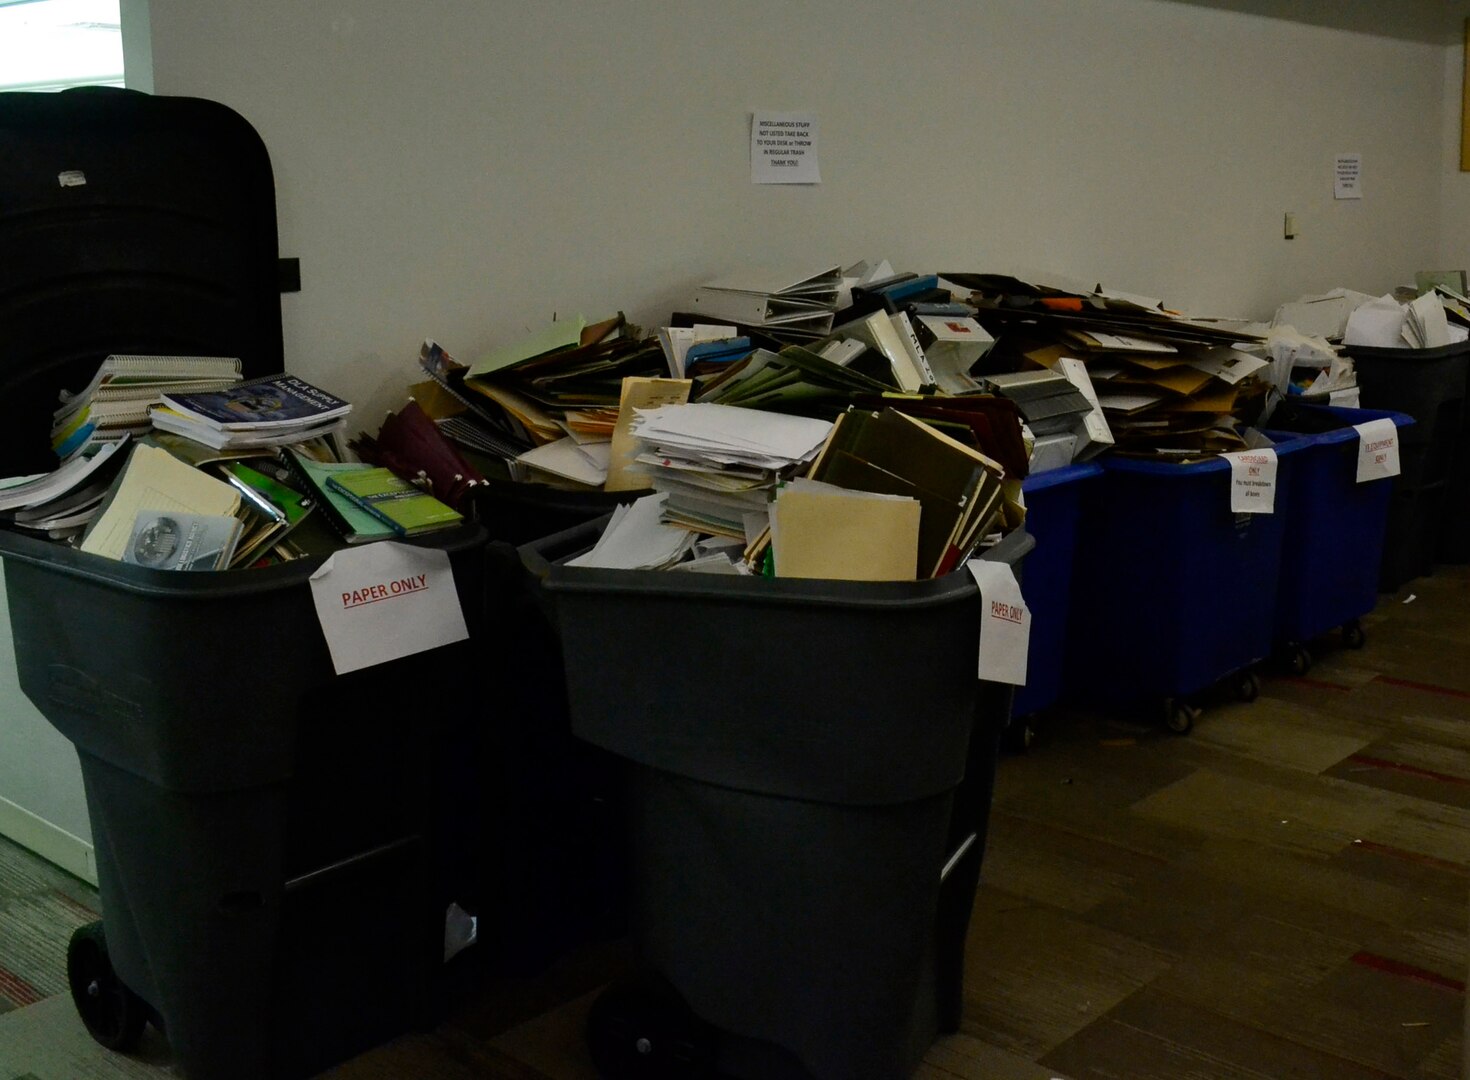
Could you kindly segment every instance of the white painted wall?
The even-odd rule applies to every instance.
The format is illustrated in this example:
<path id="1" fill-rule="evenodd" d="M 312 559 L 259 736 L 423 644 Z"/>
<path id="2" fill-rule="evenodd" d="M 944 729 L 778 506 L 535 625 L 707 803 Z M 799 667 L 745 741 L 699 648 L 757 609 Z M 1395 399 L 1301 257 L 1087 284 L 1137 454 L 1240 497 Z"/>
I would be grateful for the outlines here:
<path id="1" fill-rule="evenodd" d="M 1458 121 L 1459 50 L 1162 0 L 912 0 L 741 0 L 508 3 L 504 0 L 261 0 L 248 4 L 148 0 L 155 91 L 215 98 L 239 110 L 262 134 L 275 162 L 282 252 L 302 258 L 303 292 L 283 298 L 290 369 L 354 400 L 363 425 L 400 404 L 421 338 L 432 335 L 465 360 L 545 322 L 556 312 L 600 317 L 617 309 L 654 326 L 702 280 L 745 264 L 792 258 L 814 265 L 882 256 L 910 270 L 1051 270 L 1157 296 L 1199 314 L 1267 315 L 1280 300 L 1341 284 L 1382 293 L 1432 262 L 1470 264 L 1470 188 L 1451 159 L 1446 135 Z M 85 837 L 75 760 L 15 688 L 6 627 L 0 638 L 0 793 Z M 755 187 L 748 182 L 748 113 L 754 109 L 812 109 L 820 115 L 822 186 L 811 188 Z M 1344 150 L 1363 154 L 1365 200 L 1333 202 L 1331 159 Z M 1296 212 L 1300 236 L 1288 243 L 1281 234 L 1283 212 Z"/>
<path id="2" fill-rule="evenodd" d="M 653 325 L 705 278 L 750 261 L 794 257 L 814 264 L 883 255 L 910 269 L 1051 269 L 1158 296 L 1199 313 L 1264 315 L 1284 298 L 1342 283 L 1378 293 L 1411 276 L 1437 249 L 1435 210 L 1440 191 L 1444 48 L 1157 0 L 993 0 L 983 3 L 744 0 L 511 3 L 265 0 L 248 5 L 152 0 L 156 91 L 218 97 L 259 128 L 276 162 L 283 252 L 302 258 L 304 292 L 285 298 L 288 365 L 357 401 L 365 424 L 399 403 L 421 338 L 432 334 L 466 360 L 562 312 L 601 316 L 615 309 Z M 823 185 L 802 190 L 749 184 L 747 115 L 752 108 L 815 109 L 821 120 Z M 1363 153 L 1367 198 L 1358 204 L 1332 201 L 1331 158 L 1343 150 Z M 1281 239 L 1283 211 L 1298 213 L 1299 239 Z"/>
<path id="3" fill-rule="evenodd" d="M 57 861 L 74 860 L 79 853 L 64 854 L 55 850 L 55 845 L 68 846 L 67 836 L 90 843 L 91 837 L 77 756 L 70 742 L 58 733 L 19 691 L 4 582 L 0 576 L 0 617 L 5 618 L 0 633 L 0 831 L 31 847 L 48 847 L 44 853 Z M 37 818 L 55 828 L 47 829 L 31 818 Z"/>
<path id="4" fill-rule="evenodd" d="M 1445 50 L 1443 93 L 1444 101 L 1442 158 L 1443 166 L 1439 221 L 1440 243 L 1438 254 L 1438 268 L 1470 270 L 1470 172 L 1460 172 L 1462 91 L 1464 76 L 1464 47 L 1453 47 Z"/>

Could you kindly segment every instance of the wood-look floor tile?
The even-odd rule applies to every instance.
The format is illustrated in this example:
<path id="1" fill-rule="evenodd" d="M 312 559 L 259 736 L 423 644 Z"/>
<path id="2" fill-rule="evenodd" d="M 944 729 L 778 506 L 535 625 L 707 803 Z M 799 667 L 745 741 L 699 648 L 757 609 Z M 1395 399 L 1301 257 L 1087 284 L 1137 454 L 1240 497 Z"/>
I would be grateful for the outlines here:
<path id="1" fill-rule="evenodd" d="M 1288 790 L 1278 785 L 1202 769 L 1133 805 L 1133 814 L 1199 830 L 1207 835 L 1232 838 L 1280 848 L 1330 854 L 1373 830 L 1389 813 L 1386 809 L 1328 790 Z"/>
<path id="2" fill-rule="evenodd" d="M 1036 1063 L 1030 1059 L 992 1046 L 973 1037 L 962 1033 L 941 1037 L 931 1046 L 913 1080 L 1071 1080 L 1056 1071 Z"/>
<path id="3" fill-rule="evenodd" d="M 1202 1003 L 1186 1001 L 1149 987 L 1130 997 L 1105 1016 L 1044 1057 L 1042 1064 L 1068 1071 L 1076 1080 L 1120 1080 L 1178 1080 L 1182 1078 L 1220 1080 L 1375 1080 L 1408 1074 L 1387 1072 L 1330 1053 L 1217 1012 Z"/>
<path id="4" fill-rule="evenodd" d="M 1065 912 L 987 889 L 977 902 L 966 951 L 966 980 L 963 1031 L 986 1042 L 1019 1055 L 1036 1057 L 1065 1040 L 1164 971 L 1177 957 L 1122 934 L 1090 925 Z"/>

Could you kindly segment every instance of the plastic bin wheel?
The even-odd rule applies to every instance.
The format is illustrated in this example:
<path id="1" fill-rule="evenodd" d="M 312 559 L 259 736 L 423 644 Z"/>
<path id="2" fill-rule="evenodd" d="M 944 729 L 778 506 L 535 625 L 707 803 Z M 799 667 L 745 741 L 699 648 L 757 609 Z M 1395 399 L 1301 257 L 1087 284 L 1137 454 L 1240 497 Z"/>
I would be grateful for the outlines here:
<path id="1" fill-rule="evenodd" d="M 1019 754 L 1027 752 L 1033 744 L 1035 732 L 1031 725 L 1027 721 L 1014 719 L 1005 729 L 1002 746 L 1007 752 Z"/>
<path id="2" fill-rule="evenodd" d="M 76 930 L 70 940 L 67 953 L 67 970 L 69 986 L 75 1006 L 89 1033 L 98 1043 L 114 1051 L 128 1051 L 138 1044 L 148 1020 L 146 1004 L 119 980 L 110 962 L 102 922 L 94 922 Z"/>
<path id="3" fill-rule="evenodd" d="M 690 1010 L 676 991 L 660 978 L 650 975 L 615 983 L 598 996 L 588 1015 L 586 1038 L 591 1055 L 600 1075 L 608 1080 L 711 1080 L 715 1075 L 713 1067 L 713 1030 Z"/>
<path id="4" fill-rule="evenodd" d="M 1164 717 L 1166 728 L 1175 734 L 1184 735 L 1192 731 L 1194 724 L 1200 713 L 1199 709 L 1182 701 L 1170 700 L 1165 703 Z"/>
<path id="5" fill-rule="evenodd" d="M 1252 702 L 1258 697 L 1261 689 L 1261 683 L 1258 675 L 1251 670 L 1238 675 L 1234 687 L 1237 698 L 1243 702 Z"/>
<path id="6" fill-rule="evenodd" d="M 1341 626 L 1341 634 L 1343 643 L 1351 649 L 1362 649 L 1366 643 L 1366 635 L 1360 623 L 1356 618 Z"/>
<path id="7" fill-rule="evenodd" d="M 1306 646 L 1296 643 L 1284 647 L 1281 653 L 1281 661 L 1284 668 L 1291 674 L 1298 677 L 1306 675 L 1310 670 L 1314 662 L 1312 655 Z"/>

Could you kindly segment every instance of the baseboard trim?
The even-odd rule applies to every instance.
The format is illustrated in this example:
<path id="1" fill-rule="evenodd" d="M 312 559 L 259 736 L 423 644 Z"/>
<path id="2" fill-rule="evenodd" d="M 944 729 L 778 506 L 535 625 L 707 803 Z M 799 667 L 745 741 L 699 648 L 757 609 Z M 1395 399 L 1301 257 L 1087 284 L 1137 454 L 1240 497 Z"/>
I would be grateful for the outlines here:
<path id="1" fill-rule="evenodd" d="M 93 845 L 7 799 L 0 797 L 0 833 L 13 841 L 95 887 L 98 883 Z"/>

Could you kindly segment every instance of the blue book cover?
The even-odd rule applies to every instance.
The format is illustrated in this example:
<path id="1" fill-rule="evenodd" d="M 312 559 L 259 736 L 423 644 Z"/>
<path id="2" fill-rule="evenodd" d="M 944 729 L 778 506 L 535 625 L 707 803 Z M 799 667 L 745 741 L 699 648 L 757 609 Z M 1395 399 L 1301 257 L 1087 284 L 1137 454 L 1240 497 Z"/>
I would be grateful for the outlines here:
<path id="1" fill-rule="evenodd" d="M 236 431 L 312 425 L 345 415 L 352 409 L 349 403 L 294 376 L 281 374 L 239 383 L 222 389 L 196 393 L 165 394 L 162 399 L 167 407 L 193 421 L 218 430 Z"/>

